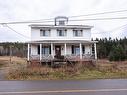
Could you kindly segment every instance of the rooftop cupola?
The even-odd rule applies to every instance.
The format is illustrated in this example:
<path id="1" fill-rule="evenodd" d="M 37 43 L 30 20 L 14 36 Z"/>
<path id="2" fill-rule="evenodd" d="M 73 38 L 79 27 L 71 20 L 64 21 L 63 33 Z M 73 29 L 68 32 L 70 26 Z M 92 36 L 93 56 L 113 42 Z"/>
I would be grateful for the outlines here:
<path id="1" fill-rule="evenodd" d="M 55 17 L 55 25 L 57 25 L 62 26 L 67 24 L 68 22 L 68 18 L 64 16 L 57 16 L 59 17 Z"/>

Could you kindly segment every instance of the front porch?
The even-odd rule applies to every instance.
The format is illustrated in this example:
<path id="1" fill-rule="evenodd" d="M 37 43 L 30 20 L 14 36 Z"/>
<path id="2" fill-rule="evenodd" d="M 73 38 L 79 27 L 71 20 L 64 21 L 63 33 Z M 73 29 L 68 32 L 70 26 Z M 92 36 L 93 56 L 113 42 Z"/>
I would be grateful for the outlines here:
<path id="1" fill-rule="evenodd" d="M 60 41 L 56 41 L 52 40 L 54 41 L 33 41 L 32 43 L 32 41 L 28 43 L 28 51 L 27 60 L 30 62 L 34 61 L 43 62 L 48 62 L 63 61 L 63 62 L 66 61 L 74 62 L 81 61 L 95 60 L 97 59 L 96 46 L 96 42 L 94 41 L 65 41 L 67 40 Z"/>

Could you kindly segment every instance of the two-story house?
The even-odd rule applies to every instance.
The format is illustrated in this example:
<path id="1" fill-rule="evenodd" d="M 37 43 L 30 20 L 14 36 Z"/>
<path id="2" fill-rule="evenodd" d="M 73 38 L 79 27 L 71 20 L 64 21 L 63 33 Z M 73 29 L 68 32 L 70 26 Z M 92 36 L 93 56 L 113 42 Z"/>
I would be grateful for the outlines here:
<path id="1" fill-rule="evenodd" d="M 31 28 L 31 40 L 32 41 L 28 42 L 28 55 L 27 60 L 30 61 L 34 60 L 38 60 L 41 62 L 45 61 L 46 60 L 52 60 L 62 58 L 67 58 L 74 61 L 75 60 L 83 60 L 90 59 L 92 58 L 97 59 L 96 46 L 96 41 L 91 41 L 91 30 L 92 26 L 84 25 L 68 25 L 68 19 L 67 17 L 59 16 L 55 18 L 54 25 L 50 25 L 34 24 L 29 25 Z"/>

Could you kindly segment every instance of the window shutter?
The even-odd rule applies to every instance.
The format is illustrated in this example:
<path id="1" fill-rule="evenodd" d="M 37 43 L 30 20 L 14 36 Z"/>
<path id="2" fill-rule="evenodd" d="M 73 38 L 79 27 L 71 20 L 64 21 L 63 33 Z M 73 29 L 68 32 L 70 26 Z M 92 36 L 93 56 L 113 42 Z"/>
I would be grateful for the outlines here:
<path id="1" fill-rule="evenodd" d="M 51 45 L 49 48 L 49 54 L 51 54 Z"/>
<path id="2" fill-rule="evenodd" d="M 82 45 L 82 51 L 84 55 L 85 53 L 85 47 L 86 46 Z"/>
<path id="3" fill-rule="evenodd" d="M 72 45 L 72 54 L 74 54 L 74 45 Z"/>
<path id="4" fill-rule="evenodd" d="M 38 50 L 38 54 L 40 54 L 40 45 L 38 45 L 37 52 Z"/>

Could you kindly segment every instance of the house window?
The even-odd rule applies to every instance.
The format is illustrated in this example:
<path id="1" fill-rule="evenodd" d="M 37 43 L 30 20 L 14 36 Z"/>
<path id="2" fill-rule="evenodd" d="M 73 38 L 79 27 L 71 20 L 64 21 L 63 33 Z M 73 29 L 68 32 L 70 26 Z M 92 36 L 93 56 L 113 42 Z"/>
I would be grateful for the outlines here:
<path id="1" fill-rule="evenodd" d="M 66 30 L 59 30 L 58 28 L 57 33 L 57 35 L 60 36 L 66 36 Z"/>
<path id="2" fill-rule="evenodd" d="M 73 30 L 73 34 L 75 37 L 79 37 L 83 36 L 83 31 L 81 30 Z"/>
<path id="3" fill-rule="evenodd" d="M 79 55 L 80 54 L 80 50 L 79 46 L 76 46 L 72 45 L 72 54 Z"/>
<path id="4" fill-rule="evenodd" d="M 59 21 L 59 25 L 65 25 L 65 21 Z"/>
<path id="5" fill-rule="evenodd" d="M 51 50 L 50 46 L 43 46 L 42 49 L 42 54 L 47 55 L 51 54 L 51 52 L 50 48 Z"/>
<path id="6" fill-rule="evenodd" d="M 44 30 L 40 29 L 40 36 L 50 36 L 50 30 Z"/>
<path id="7" fill-rule="evenodd" d="M 72 45 L 72 54 L 79 55 L 80 53 L 80 48 L 81 47 L 77 46 Z M 82 53 L 85 54 L 85 47 L 86 46 L 82 45 Z"/>
<path id="8" fill-rule="evenodd" d="M 49 46 L 42 46 L 42 53 L 43 55 L 47 55 L 51 54 L 51 47 Z M 40 54 L 40 46 L 39 44 L 37 48 L 38 54 Z"/>

